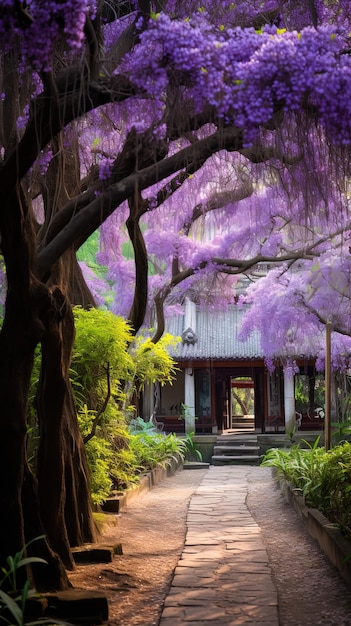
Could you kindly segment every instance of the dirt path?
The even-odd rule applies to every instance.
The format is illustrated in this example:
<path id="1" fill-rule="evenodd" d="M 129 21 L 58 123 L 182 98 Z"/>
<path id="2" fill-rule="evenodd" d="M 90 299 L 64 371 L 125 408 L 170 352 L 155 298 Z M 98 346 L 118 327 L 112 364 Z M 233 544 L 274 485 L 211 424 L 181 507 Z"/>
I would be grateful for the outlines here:
<path id="1" fill-rule="evenodd" d="M 173 572 L 183 548 L 186 529 L 185 524 L 190 497 L 202 480 L 205 470 L 191 470 L 179 472 L 133 500 L 127 506 L 117 517 L 117 525 L 109 530 L 101 538 L 102 542 L 122 543 L 123 555 L 116 557 L 112 564 L 105 564 L 80 566 L 69 576 L 75 587 L 102 591 L 107 595 L 109 604 L 109 626 L 154 626 L 158 624 L 164 599 L 168 592 Z"/>
<path id="2" fill-rule="evenodd" d="M 70 577 L 75 587 L 105 591 L 109 601 L 109 626 L 158 626 L 163 601 L 167 595 L 173 572 L 182 551 L 186 529 L 185 524 L 188 505 L 191 496 L 201 481 L 205 470 L 191 470 L 179 472 L 131 502 L 118 517 L 117 525 L 103 536 L 103 541 L 122 542 L 123 554 L 110 564 L 80 566 Z M 270 468 L 252 467 L 250 471 L 247 501 L 248 508 L 260 527 L 272 568 L 279 599 L 279 626 L 351 626 L 351 591 L 321 551 L 318 545 L 307 533 L 302 522 L 292 508 L 284 502 L 272 479 Z"/>
<path id="3" fill-rule="evenodd" d="M 260 527 L 269 557 L 278 594 L 280 626 L 351 626 L 351 590 L 346 584 L 321 550 L 318 544 L 307 532 L 302 521 L 291 506 L 284 501 L 272 478 L 270 468 L 253 467 L 249 482 L 248 508 Z"/>

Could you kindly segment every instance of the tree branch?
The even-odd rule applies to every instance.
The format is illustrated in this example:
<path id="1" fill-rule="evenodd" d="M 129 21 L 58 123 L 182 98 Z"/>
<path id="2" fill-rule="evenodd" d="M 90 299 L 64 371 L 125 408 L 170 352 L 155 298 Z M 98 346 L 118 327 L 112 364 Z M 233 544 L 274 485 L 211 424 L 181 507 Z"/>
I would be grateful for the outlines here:
<path id="1" fill-rule="evenodd" d="M 103 415 L 106 410 L 109 401 L 111 396 L 111 389 L 110 368 L 109 363 L 107 363 L 106 371 L 107 385 L 107 393 L 104 401 L 102 406 L 100 410 L 94 419 L 92 425 L 90 433 L 83 438 L 84 444 L 85 444 L 95 436 L 97 427 L 99 426 L 102 420 Z"/>
<path id="2" fill-rule="evenodd" d="M 233 151 L 242 148 L 242 132 L 238 129 L 232 127 L 216 133 L 192 145 L 165 159 L 127 177 L 122 181 L 113 185 L 94 200 L 86 207 L 74 215 L 71 220 L 41 252 L 38 257 L 38 266 L 39 274 L 42 275 L 49 271 L 51 266 L 62 254 L 68 248 L 78 239 L 83 237 L 88 238 L 114 211 L 123 201 L 133 196 L 136 190 L 140 191 L 160 181 L 174 173 L 184 168 L 196 167 L 199 163 L 203 163 L 214 153 L 222 149 Z"/>
<path id="3" fill-rule="evenodd" d="M 135 263 L 135 282 L 133 302 L 128 318 L 131 324 L 134 335 L 139 330 L 144 320 L 146 311 L 148 295 L 148 256 L 142 232 L 139 224 L 140 214 L 139 204 L 142 204 L 141 194 L 136 195 L 129 200 L 130 214 L 126 223 L 130 240 L 133 246 Z"/>
<path id="4" fill-rule="evenodd" d="M 80 117 L 94 108 L 110 102 L 121 102 L 134 94 L 135 90 L 127 78 L 120 76 L 114 76 L 108 79 L 104 78 L 96 82 L 91 82 L 87 77 L 83 75 L 81 67 L 74 67 L 64 72 L 56 79 L 52 88 L 45 89 L 32 103 L 32 109 L 30 118 L 23 136 L 18 144 L 0 168 L 0 194 L 8 194 L 30 169 L 41 150 L 70 122 Z"/>

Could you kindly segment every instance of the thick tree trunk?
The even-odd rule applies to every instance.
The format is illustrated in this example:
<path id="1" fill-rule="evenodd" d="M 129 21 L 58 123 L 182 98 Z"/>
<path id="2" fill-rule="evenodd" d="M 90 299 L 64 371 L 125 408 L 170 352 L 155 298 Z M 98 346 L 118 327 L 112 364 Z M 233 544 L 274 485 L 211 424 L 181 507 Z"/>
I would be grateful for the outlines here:
<path id="1" fill-rule="evenodd" d="M 34 587 L 41 592 L 65 589 L 71 586 L 61 559 L 50 547 L 42 523 L 39 513 L 39 504 L 37 490 L 37 483 L 27 465 L 24 474 L 24 481 L 22 487 L 22 506 L 24 519 L 25 537 L 35 539 L 27 547 L 26 553 L 30 557 L 39 557 L 45 560 L 47 564 L 33 563 L 30 572 Z"/>
<path id="2" fill-rule="evenodd" d="M 6 569 L 8 556 L 26 549 L 26 545 L 44 533 L 40 517 L 35 482 L 27 466 L 26 451 L 26 425 L 28 396 L 35 348 L 43 335 L 45 328 L 42 321 L 50 301 L 47 288 L 36 280 L 33 270 L 35 266 L 35 240 L 31 217 L 23 193 L 19 187 L 10 197 L 4 199 L 0 219 L 1 244 L 6 264 L 8 288 L 4 321 L 0 336 L 0 536 L 0 567 Z M 70 585 L 61 562 L 49 547 L 45 539 L 30 544 L 28 551 L 32 554 L 40 554 L 49 565 L 31 568 L 31 575 L 38 589 L 64 589 Z M 28 572 L 22 567 L 19 572 L 18 585 L 23 584 Z"/>
<path id="3" fill-rule="evenodd" d="M 40 430 L 40 443 L 38 459 L 39 496 L 43 520 L 53 546 L 57 550 L 67 567 L 74 567 L 69 547 L 93 541 L 96 537 L 92 513 L 89 474 L 83 441 L 79 430 L 69 377 L 69 370 L 71 359 L 71 352 L 74 336 L 74 321 L 70 305 L 57 288 L 53 295 L 56 306 L 56 313 L 48 320 L 46 333 L 42 342 L 42 370 L 38 392 L 38 411 Z"/>
<path id="4" fill-rule="evenodd" d="M 61 321 L 65 314 L 66 305 L 61 294 L 58 290 L 52 294 L 52 307 L 45 320 L 45 332 L 41 342 L 42 354 L 41 370 L 37 398 L 37 405 L 40 439 L 38 454 L 38 474 L 40 507 L 42 518 L 52 546 L 60 555 L 66 567 L 72 569 L 74 565 L 64 521 L 64 514 L 66 495 L 64 475 L 64 451 L 63 418 L 66 390 L 66 382 L 63 370 L 63 358 Z"/>
<path id="5" fill-rule="evenodd" d="M 36 489 L 36 483 L 27 466 L 25 445 L 26 431 L 27 400 L 35 345 L 34 316 L 29 313 L 35 310 L 30 301 L 25 303 L 22 298 L 19 306 L 18 299 L 10 293 L 7 301 L 5 318 L 0 337 L 0 407 L 0 509 L 2 513 L 0 517 L 0 566 L 6 568 L 7 557 L 23 550 L 24 546 L 45 533 L 40 517 Z M 32 568 L 32 576 L 37 589 L 63 589 L 69 586 L 68 578 L 59 559 L 53 552 L 44 538 L 29 545 L 28 554 L 40 556 L 46 560 L 49 565 L 42 565 Z M 29 573 L 23 568 L 19 570 L 18 583 L 21 587 Z"/>
<path id="6" fill-rule="evenodd" d="M 94 300 L 86 284 L 73 251 L 68 249 L 57 265 L 53 274 L 55 284 L 60 285 L 61 290 L 69 295 L 66 301 L 67 306 L 66 313 L 62 321 L 62 371 L 66 384 L 66 391 L 63 415 L 64 421 L 65 480 L 66 490 L 65 519 L 70 546 L 76 546 L 96 540 L 96 530 L 92 514 L 89 467 L 87 461 L 84 443 L 79 428 L 76 409 L 69 377 L 69 370 L 71 363 L 71 356 L 75 333 L 74 322 L 70 300 L 74 298 L 73 302 L 87 308 L 95 305 Z"/>
<path id="7" fill-rule="evenodd" d="M 68 404 L 66 413 L 67 419 L 65 433 L 65 443 L 66 459 L 65 468 L 66 492 L 65 521 L 70 544 L 72 547 L 96 541 L 97 533 L 92 514 L 89 468 L 87 462 L 85 449 L 81 434 L 78 425 L 75 408 L 73 403 L 71 395 L 68 399 Z"/>
<path id="8" fill-rule="evenodd" d="M 74 567 L 70 547 L 95 540 L 96 536 L 92 512 L 89 473 L 84 445 L 79 429 L 69 376 L 74 335 L 74 325 L 71 302 L 87 308 L 95 305 L 94 299 L 86 284 L 72 247 L 63 255 L 52 269 L 49 280 L 52 294 L 52 306 L 45 320 L 45 332 L 41 343 L 42 351 L 42 364 L 37 396 L 37 406 L 40 431 L 40 444 L 38 458 L 38 469 L 40 508 L 50 540 L 68 568 Z M 79 182 L 79 160 L 77 156 L 77 146 L 72 145 L 70 150 L 65 149 L 61 137 L 52 142 L 55 155 L 46 176 L 44 193 L 45 223 L 39 232 L 39 246 L 46 240 L 48 225 L 72 194 L 76 193 Z"/>

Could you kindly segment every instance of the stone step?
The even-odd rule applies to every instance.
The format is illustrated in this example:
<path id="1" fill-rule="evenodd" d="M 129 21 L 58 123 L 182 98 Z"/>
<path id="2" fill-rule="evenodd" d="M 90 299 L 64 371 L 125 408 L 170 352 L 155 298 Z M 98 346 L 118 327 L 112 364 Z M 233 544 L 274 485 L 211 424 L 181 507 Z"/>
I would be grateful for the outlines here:
<path id="1" fill-rule="evenodd" d="M 208 469 L 210 464 L 207 462 L 189 461 L 185 461 L 183 465 L 183 470 L 200 469 Z"/>
<path id="2" fill-rule="evenodd" d="M 218 445 L 214 445 L 214 455 L 221 455 L 219 454 L 228 455 L 234 455 L 236 454 L 241 455 L 258 454 L 260 450 L 260 446 L 250 445 L 224 445 L 226 446 Z"/>
<path id="3" fill-rule="evenodd" d="M 258 434 L 253 431 L 252 433 L 244 432 L 235 432 L 232 431 L 225 434 L 218 435 L 217 438 L 218 441 L 234 441 L 236 442 L 257 441 Z"/>
<path id="4" fill-rule="evenodd" d="M 254 427 L 255 422 L 255 418 L 253 417 L 246 417 L 234 416 L 232 419 L 232 427 L 237 427 L 237 426 L 241 427 L 245 427 L 246 426 L 250 428 Z"/>
<path id="5" fill-rule="evenodd" d="M 242 464 L 253 465 L 259 465 L 260 459 L 259 455 L 213 455 L 211 459 L 211 463 L 215 466 L 228 465 L 238 465 Z"/>
<path id="6" fill-rule="evenodd" d="M 247 446 L 258 446 L 257 437 L 254 437 L 250 438 L 248 437 L 244 439 L 234 438 L 227 439 L 225 438 L 217 438 L 216 444 L 215 445 L 226 447 Z"/>

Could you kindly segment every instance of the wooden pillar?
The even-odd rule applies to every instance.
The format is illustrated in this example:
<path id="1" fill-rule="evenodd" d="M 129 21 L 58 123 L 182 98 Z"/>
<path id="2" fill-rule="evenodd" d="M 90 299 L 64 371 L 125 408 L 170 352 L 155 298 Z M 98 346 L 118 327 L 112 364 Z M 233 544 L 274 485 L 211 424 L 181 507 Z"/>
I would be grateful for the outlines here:
<path id="1" fill-rule="evenodd" d="M 325 371 L 325 438 L 325 449 L 328 451 L 331 445 L 331 332 L 332 328 L 330 322 L 327 322 L 326 327 L 326 348 Z"/>
<path id="2" fill-rule="evenodd" d="M 296 425 L 295 400 L 294 385 L 294 376 L 291 372 L 291 368 L 288 369 L 288 372 L 284 367 L 284 402 L 285 424 L 285 432 L 289 434 L 294 432 Z"/>
<path id="3" fill-rule="evenodd" d="M 186 408 L 185 413 L 185 433 L 195 432 L 195 379 L 194 372 L 192 368 L 185 368 L 185 376 L 184 403 Z"/>

